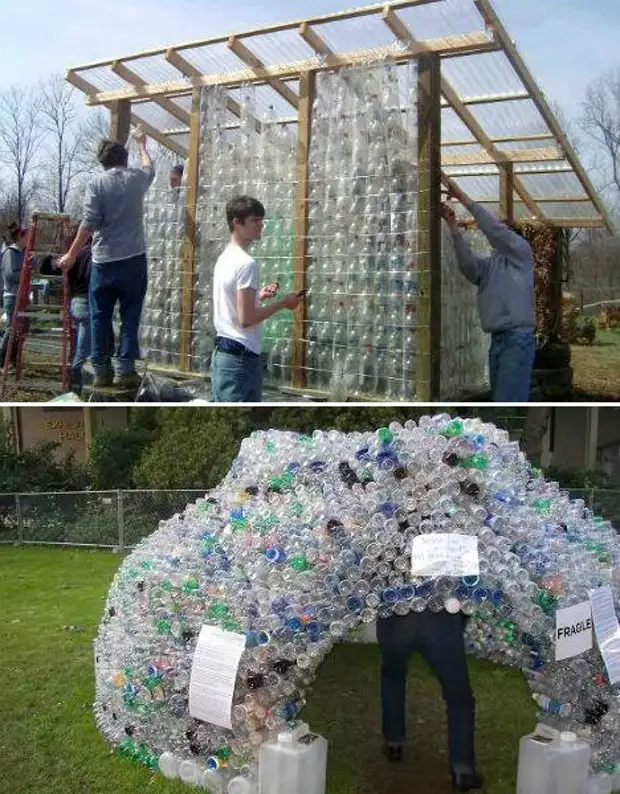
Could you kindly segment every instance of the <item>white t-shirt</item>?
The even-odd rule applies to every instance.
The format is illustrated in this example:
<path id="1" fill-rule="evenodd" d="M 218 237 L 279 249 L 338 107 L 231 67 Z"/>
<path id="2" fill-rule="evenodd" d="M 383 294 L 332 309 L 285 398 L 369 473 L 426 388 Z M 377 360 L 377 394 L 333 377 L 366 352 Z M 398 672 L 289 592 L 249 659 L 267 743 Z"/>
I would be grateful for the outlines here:
<path id="1" fill-rule="evenodd" d="M 237 307 L 237 291 L 247 289 L 256 290 L 256 306 L 261 305 L 258 296 L 260 288 L 260 270 L 258 265 L 250 255 L 235 243 L 230 243 L 217 260 L 214 271 L 213 284 L 214 322 L 217 335 L 240 342 L 248 349 L 257 354 L 261 354 L 262 334 L 262 322 L 249 328 L 244 328 L 239 321 Z"/>

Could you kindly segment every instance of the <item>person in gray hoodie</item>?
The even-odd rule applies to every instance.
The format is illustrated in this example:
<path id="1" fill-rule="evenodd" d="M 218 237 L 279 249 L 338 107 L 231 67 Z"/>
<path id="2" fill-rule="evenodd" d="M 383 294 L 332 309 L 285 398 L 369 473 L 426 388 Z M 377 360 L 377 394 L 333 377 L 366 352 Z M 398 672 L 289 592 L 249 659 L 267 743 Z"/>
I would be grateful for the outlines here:
<path id="1" fill-rule="evenodd" d="M 4 333 L 0 342 L 0 365 L 4 364 L 8 349 L 13 315 L 15 310 L 24 258 L 28 232 L 15 223 L 9 227 L 9 243 L 2 253 L 0 261 L 3 286 L 3 298 L 4 308 L 7 318 L 7 322 Z M 12 346 L 11 365 L 16 361 L 16 342 Z"/>
<path id="2" fill-rule="evenodd" d="M 478 309 L 483 330 L 492 336 L 489 360 L 493 402 L 525 402 L 529 400 L 532 373 L 536 352 L 536 334 L 534 256 L 529 243 L 517 232 L 474 201 L 451 180 L 444 176 L 443 181 L 447 188 L 448 197 L 459 200 L 473 216 L 492 247 L 492 254 L 485 258 L 473 253 L 459 225 L 453 208 L 447 203 L 442 204 L 442 216 L 451 229 L 460 270 L 467 280 L 478 287 Z"/>

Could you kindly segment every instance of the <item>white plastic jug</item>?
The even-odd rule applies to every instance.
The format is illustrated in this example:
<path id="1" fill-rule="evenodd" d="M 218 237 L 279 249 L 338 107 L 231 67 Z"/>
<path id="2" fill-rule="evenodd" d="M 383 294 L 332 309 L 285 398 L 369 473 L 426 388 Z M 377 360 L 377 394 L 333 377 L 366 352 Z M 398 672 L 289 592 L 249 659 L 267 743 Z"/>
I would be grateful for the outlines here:
<path id="1" fill-rule="evenodd" d="M 258 794 L 258 790 L 257 783 L 247 778 L 240 776 L 236 776 L 229 781 L 228 785 L 227 794 Z"/>
<path id="2" fill-rule="evenodd" d="M 583 794 L 587 791 L 590 759 L 590 747 L 588 743 L 579 739 L 575 733 L 569 732 L 562 732 L 558 741 L 553 742 L 551 749 L 553 759 L 552 764 L 553 770 L 552 783 L 548 794 Z"/>
<path id="3" fill-rule="evenodd" d="M 587 794 L 610 794 L 613 790 L 614 781 L 613 776 L 605 773 L 601 773 L 592 777 L 588 780 L 587 788 L 585 790 Z"/>
<path id="4" fill-rule="evenodd" d="M 559 732 L 555 732 L 556 736 L 547 731 L 540 730 L 538 725 L 537 730 L 532 734 L 527 735 L 521 738 L 519 746 L 519 752 L 517 782 L 517 794 L 551 794 L 551 787 L 553 776 L 553 767 L 554 755 L 552 749 L 553 745 L 559 741 Z"/>
<path id="5" fill-rule="evenodd" d="M 277 741 L 264 743 L 260 748 L 259 759 L 259 794 L 325 794 L 327 758 L 327 742 L 324 738 L 312 733 L 299 734 L 295 732 L 279 733 Z"/>

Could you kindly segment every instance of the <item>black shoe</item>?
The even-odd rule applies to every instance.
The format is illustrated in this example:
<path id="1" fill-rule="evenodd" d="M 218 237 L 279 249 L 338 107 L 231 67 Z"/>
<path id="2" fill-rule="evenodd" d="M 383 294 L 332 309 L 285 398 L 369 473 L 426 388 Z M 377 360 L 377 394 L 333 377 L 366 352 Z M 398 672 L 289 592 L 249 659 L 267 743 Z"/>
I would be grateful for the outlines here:
<path id="1" fill-rule="evenodd" d="M 474 771 L 469 772 L 452 772 L 453 786 L 453 790 L 457 792 L 464 792 L 478 790 L 482 789 L 484 782 L 484 777 Z"/>
<path id="2" fill-rule="evenodd" d="M 401 763 L 403 756 L 403 748 L 401 744 L 397 743 L 385 743 L 383 746 L 383 752 L 387 759 L 391 763 Z"/>

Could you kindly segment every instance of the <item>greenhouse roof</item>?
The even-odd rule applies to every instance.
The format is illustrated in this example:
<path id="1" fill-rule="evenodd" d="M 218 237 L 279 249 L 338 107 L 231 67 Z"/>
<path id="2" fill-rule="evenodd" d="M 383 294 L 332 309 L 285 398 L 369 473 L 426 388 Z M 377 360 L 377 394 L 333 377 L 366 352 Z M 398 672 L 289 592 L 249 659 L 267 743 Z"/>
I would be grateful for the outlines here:
<path id="1" fill-rule="evenodd" d="M 119 100 L 131 100 L 132 122 L 143 124 L 148 134 L 183 158 L 189 151 L 192 92 L 196 87 L 218 85 L 227 88 L 231 127 L 239 123 L 243 88 L 250 83 L 260 86 L 255 110 L 259 127 L 273 107 L 281 122 L 297 123 L 300 73 L 375 63 L 384 58 L 403 63 L 424 52 L 439 52 L 442 64 L 442 168 L 478 201 L 498 210 L 502 164 L 513 164 L 515 217 L 538 218 L 565 227 L 605 227 L 613 233 L 612 221 L 563 129 L 489 0 L 397 0 L 387 3 L 147 51 L 68 69 L 67 80 L 88 95 L 88 104 L 111 107 Z"/>

